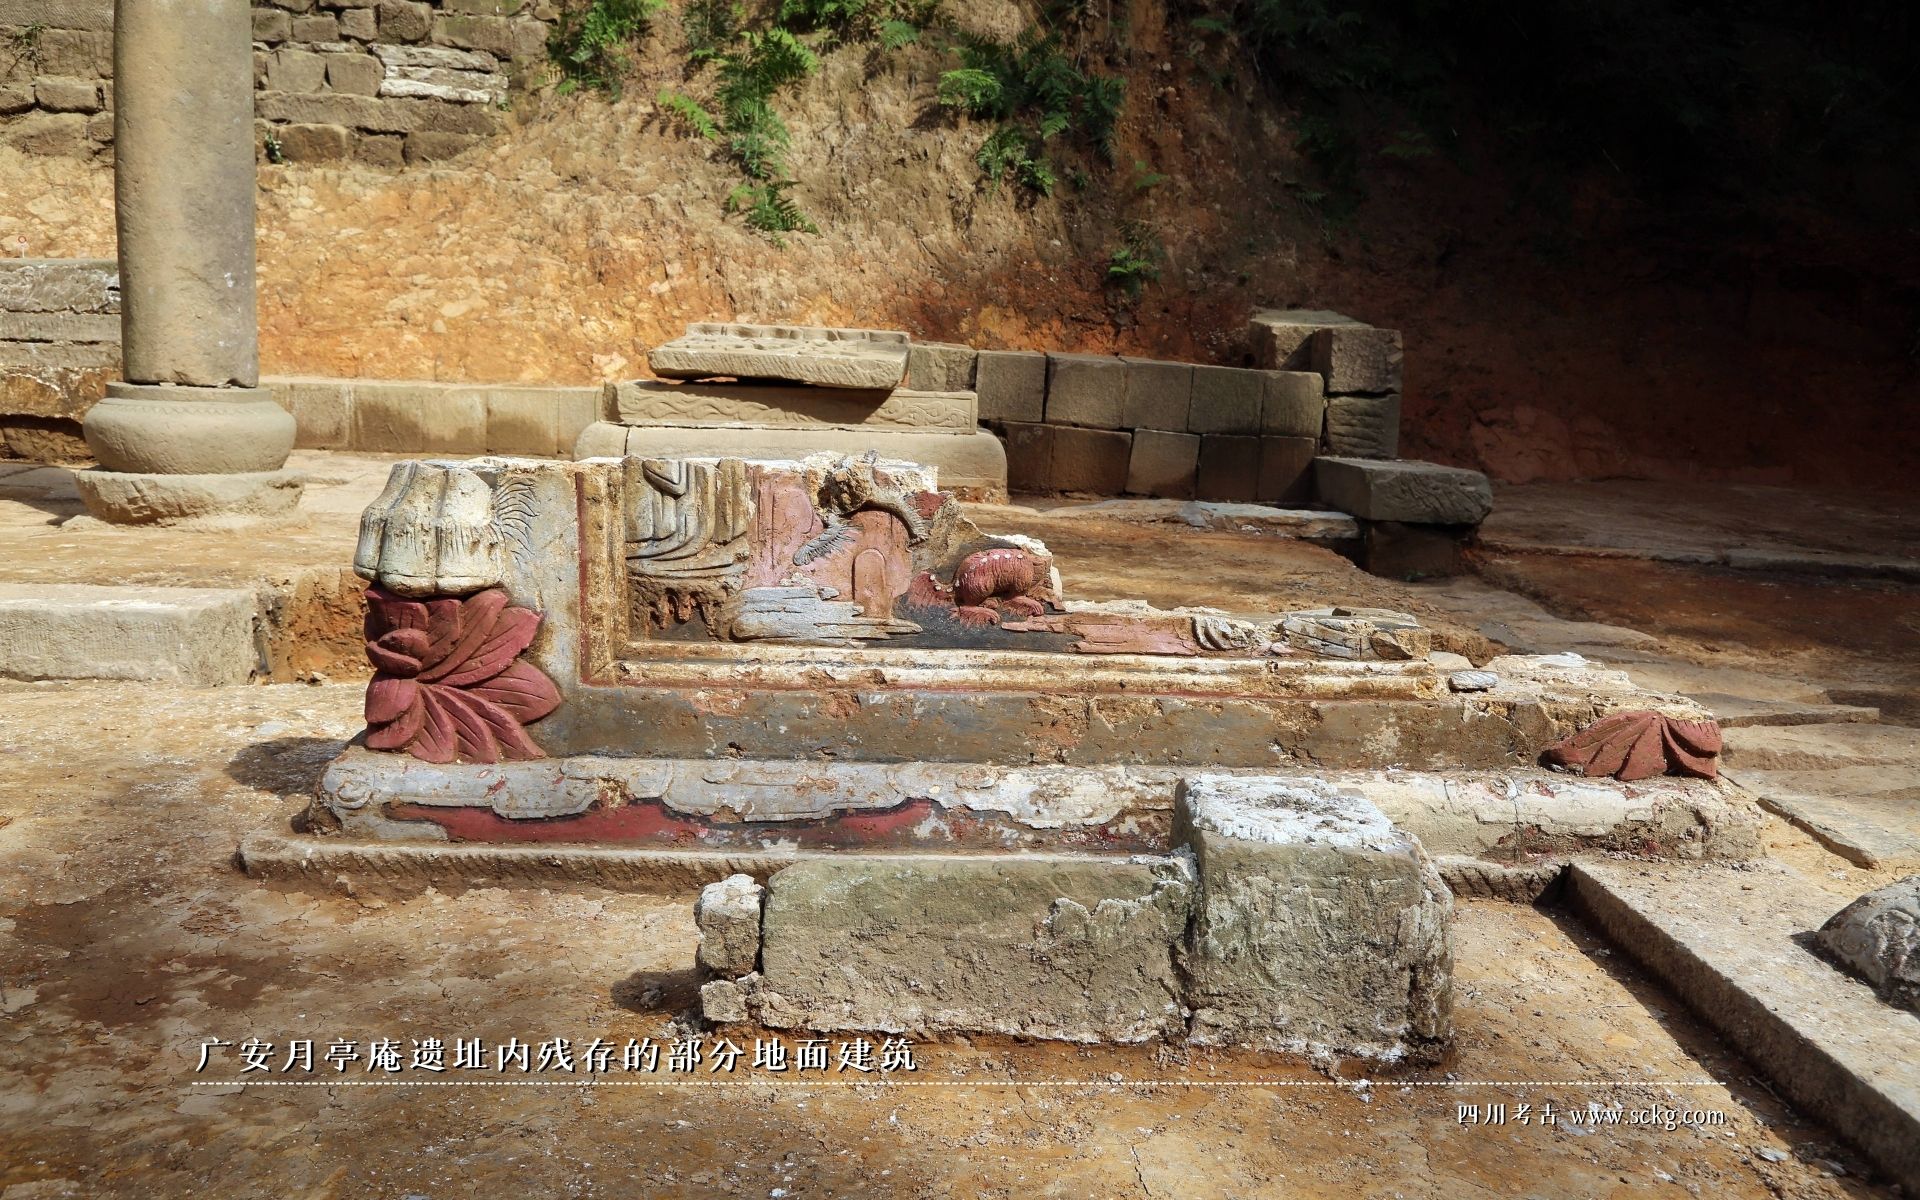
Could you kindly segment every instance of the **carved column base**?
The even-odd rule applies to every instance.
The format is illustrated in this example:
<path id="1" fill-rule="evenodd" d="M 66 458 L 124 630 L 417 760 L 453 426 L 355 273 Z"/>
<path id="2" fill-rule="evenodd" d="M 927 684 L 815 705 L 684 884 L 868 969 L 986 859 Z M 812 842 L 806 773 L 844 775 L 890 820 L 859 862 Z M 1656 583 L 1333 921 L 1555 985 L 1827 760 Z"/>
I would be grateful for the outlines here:
<path id="1" fill-rule="evenodd" d="M 88 411 L 83 423 L 86 440 L 102 467 L 113 472 L 176 475 L 221 474 L 276 471 L 284 465 L 295 438 L 295 421 L 264 388 L 207 387 L 109 382 L 104 399 Z"/>
<path id="2" fill-rule="evenodd" d="M 288 469 L 224 474 L 174 474 L 128 473 L 94 469 L 74 473 L 75 485 L 89 513 L 100 520 L 118 524 L 167 525 L 218 518 L 222 524 L 280 521 L 290 517 L 297 507 L 305 481 L 304 473 Z"/>

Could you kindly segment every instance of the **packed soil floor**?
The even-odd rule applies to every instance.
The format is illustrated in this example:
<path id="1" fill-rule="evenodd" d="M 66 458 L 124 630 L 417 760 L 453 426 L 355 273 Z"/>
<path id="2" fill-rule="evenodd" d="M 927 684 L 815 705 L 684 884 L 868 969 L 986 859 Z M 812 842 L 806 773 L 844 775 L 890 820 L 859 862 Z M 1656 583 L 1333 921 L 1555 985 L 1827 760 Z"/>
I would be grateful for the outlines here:
<path id="1" fill-rule="evenodd" d="M 285 828 L 325 764 L 360 727 L 360 682 L 337 673 L 332 680 L 199 690 L 121 683 L 0 683 L 0 1200 L 109 1196 L 462 1197 L 489 1193 L 583 1197 L 1628 1196 L 1826 1197 L 1887 1195 L 1830 1127 L 1783 1104 L 1743 1060 L 1614 950 L 1557 907 L 1462 900 L 1457 910 L 1456 1047 L 1446 1063 L 1418 1070 L 1340 1068 L 1155 1045 L 1099 1048 L 949 1038 L 915 1043 L 916 1072 L 714 1072 L 710 1056 L 692 1073 L 547 1076 L 465 1071 L 391 1087 L 364 1060 L 308 1074 L 278 1070 L 287 1043 L 426 1039 L 662 1041 L 695 1036 L 692 897 L 532 890 L 357 894 L 267 887 L 235 868 L 234 847 L 250 831 Z M 1499 555 L 1518 592 L 1477 580 L 1407 583 L 1365 577 L 1331 552 L 1274 538 L 1060 518 L 1007 508 L 990 527 L 1024 529 L 1050 540 L 1074 594 L 1261 609 L 1328 603 L 1388 604 L 1419 612 L 1474 659 L 1507 645 L 1493 635 L 1584 638 L 1610 628 L 1641 657 L 1712 670 L 1837 680 L 1869 674 L 1885 695 L 1911 696 L 1916 643 L 1911 585 L 1760 577 L 1636 560 Z M 119 578 L 206 582 L 191 560 L 234 562 L 233 541 L 175 541 L 170 558 L 112 531 L 90 530 L 48 501 L 34 517 L 0 512 L 0 539 L 71 553 L 112 577 L 115 557 L 88 544 L 102 533 L 126 547 Z M 321 502 L 305 531 L 260 540 L 250 553 L 257 571 L 327 566 L 288 547 L 327 543 L 334 568 L 350 551 L 351 503 Z M 1772 817 L 1769 848 L 1842 898 L 1891 876 L 1854 867 Z M 276 1043 L 272 1071 L 243 1073 L 236 1046 L 250 1037 Z M 1591 1105 L 1622 1112 L 1617 1125 L 1574 1119 Z M 3 575 L 33 573 L 11 554 Z"/>

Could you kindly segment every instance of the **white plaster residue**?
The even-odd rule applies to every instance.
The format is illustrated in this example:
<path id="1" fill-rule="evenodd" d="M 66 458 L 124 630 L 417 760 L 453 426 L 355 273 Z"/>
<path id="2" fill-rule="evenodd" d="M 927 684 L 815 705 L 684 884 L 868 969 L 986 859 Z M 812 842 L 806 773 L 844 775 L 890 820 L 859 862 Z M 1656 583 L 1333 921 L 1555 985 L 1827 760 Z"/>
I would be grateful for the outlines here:
<path id="1" fill-rule="evenodd" d="M 1186 805 L 1195 826 L 1230 837 L 1273 844 L 1319 845 L 1332 848 L 1389 851 L 1404 848 L 1406 838 L 1377 806 L 1362 796 L 1341 792 L 1323 781 L 1307 778 L 1244 777 L 1205 775 L 1187 778 L 1181 783 Z"/>

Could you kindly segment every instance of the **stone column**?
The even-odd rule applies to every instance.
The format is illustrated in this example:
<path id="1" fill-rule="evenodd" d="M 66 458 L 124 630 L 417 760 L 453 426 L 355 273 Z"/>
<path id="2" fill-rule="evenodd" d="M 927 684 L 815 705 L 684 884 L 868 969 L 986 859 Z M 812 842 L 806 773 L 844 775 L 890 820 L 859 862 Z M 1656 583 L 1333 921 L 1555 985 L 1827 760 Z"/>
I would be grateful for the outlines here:
<path id="1" fill-rule="evenodd" d="M 255 178 L 251 17 L 248 0 L 117 0 L 115 20 L 115 183 L 122 312 L 124 381 L 108 384 L 107 397 L 84 418 L 84 433 L 101 469 L 78 474 L 81 493 L 94 516 L 121 523 L 160 522 L 203 516 L 274 516 L 291 511 L 300 496 L 300 478 L 283 467 L 294 440 L 294 420 L 259 386 L 255 297 Z"/>

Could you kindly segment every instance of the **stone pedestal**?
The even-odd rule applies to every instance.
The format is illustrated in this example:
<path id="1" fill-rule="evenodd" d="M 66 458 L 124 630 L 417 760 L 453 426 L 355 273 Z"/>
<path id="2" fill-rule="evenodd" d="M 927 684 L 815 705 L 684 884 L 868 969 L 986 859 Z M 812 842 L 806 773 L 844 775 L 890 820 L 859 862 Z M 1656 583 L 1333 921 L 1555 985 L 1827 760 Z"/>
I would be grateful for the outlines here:
<path id="1" fill-rule="evenodd" d="M 125 375 L 87 415 L 84 435 L 102 470 L 80 473 L 79 490 L 93 516 L 121 523 L 164 522 L 210 516 L 283 516 L 298 500 L 299 480 L 282 469 L 294 439 L 295 421 L 259 387 L 255 279 L 251 18 L 247 0 L 118 0 L 115 22 L 115 101 L 116 203 Z"/>

